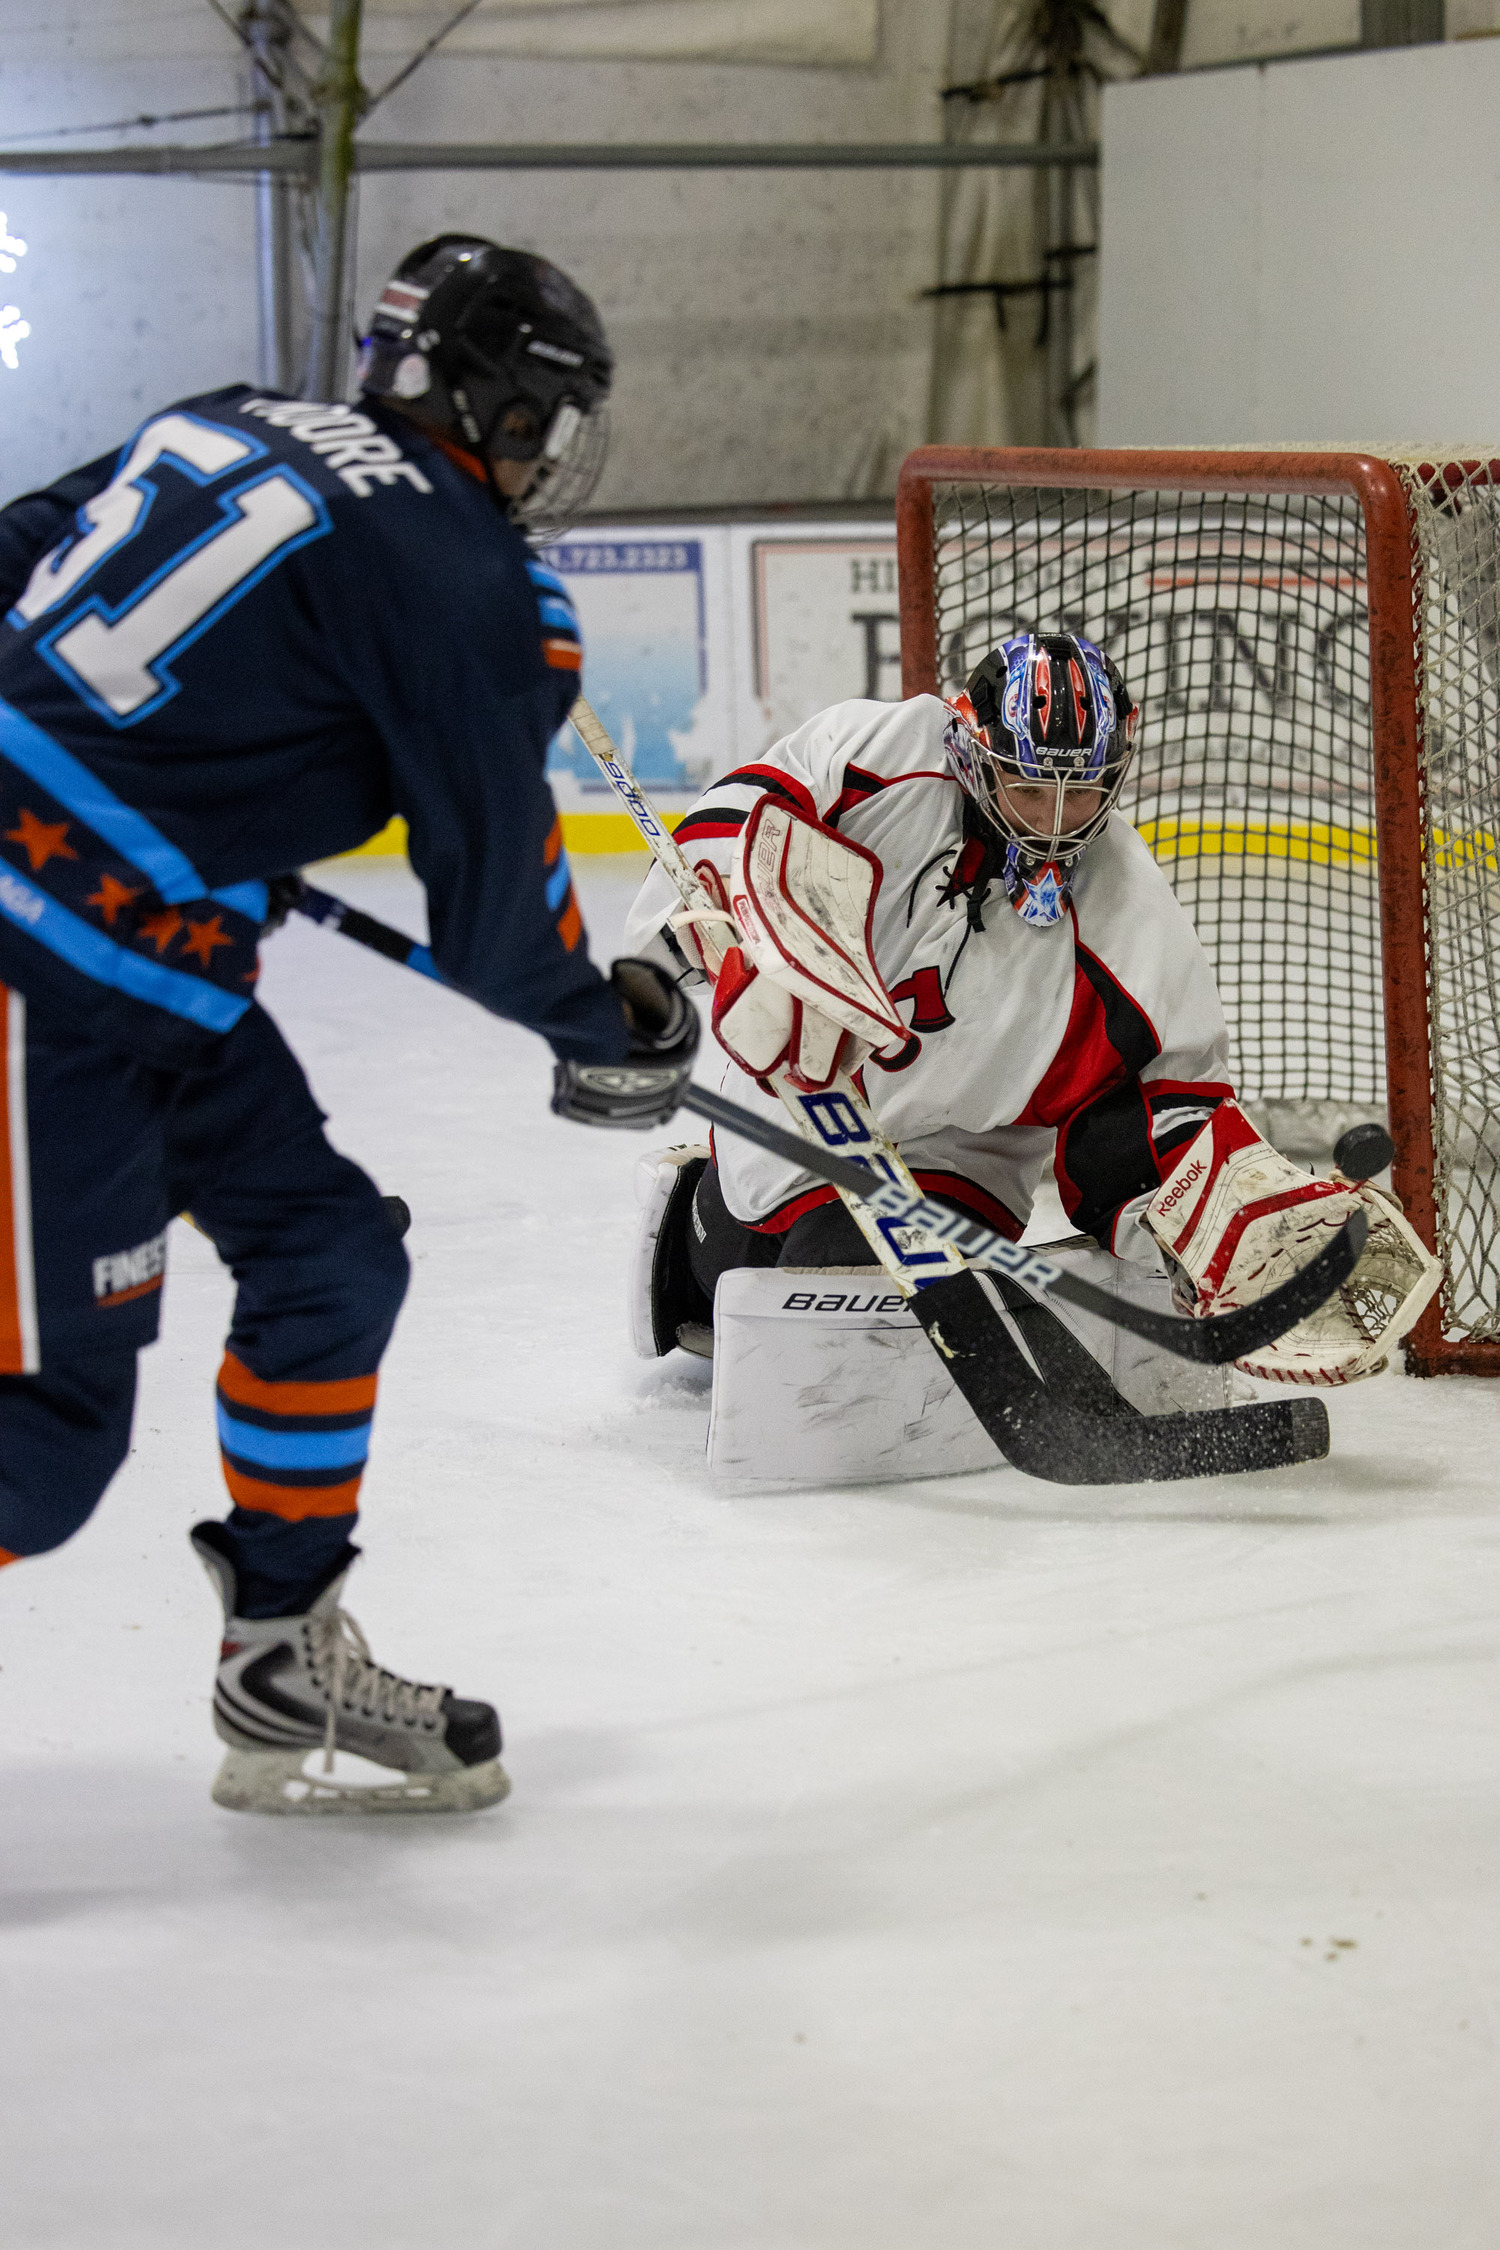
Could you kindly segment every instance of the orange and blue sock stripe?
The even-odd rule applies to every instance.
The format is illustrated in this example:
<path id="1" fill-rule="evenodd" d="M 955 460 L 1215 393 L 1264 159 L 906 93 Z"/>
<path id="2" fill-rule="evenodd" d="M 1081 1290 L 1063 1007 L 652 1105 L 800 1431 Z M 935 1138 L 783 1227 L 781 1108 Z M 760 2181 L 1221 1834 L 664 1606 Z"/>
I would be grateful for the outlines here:
<path id="1" fill-rule="evenodd" d="M 238 1508 L 288 1521 L 354 1515 L 368 1448 L 377 1387 L 376 1374 L 328 1381 L 265 1381 L 232 1352 L 227 1352 L 217 1382 L 218 1425 L 224 1477 Z"/>

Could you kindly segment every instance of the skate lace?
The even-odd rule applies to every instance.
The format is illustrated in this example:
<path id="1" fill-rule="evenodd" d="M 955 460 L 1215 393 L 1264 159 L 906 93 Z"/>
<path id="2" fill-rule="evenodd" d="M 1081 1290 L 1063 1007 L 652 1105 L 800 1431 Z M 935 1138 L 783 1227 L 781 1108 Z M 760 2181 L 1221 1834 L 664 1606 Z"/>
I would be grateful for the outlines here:
<path id="1" fill-rule="evenodd" d="M 433 1728 L 441 1722 L 443 1699 L 447 1691 L 443 1685 L 422 1683 L 395 1674 L 376 1664 L 361 1628 L 348 1612 L 336 1607 L 328 1616 L 309 1621 L 310 1650 L 315 1674 L 327 1674 L 323 1771 L 333 1773 L 339 1713 L 357 1711 L 368 1718 L 405 1726 Z"/>

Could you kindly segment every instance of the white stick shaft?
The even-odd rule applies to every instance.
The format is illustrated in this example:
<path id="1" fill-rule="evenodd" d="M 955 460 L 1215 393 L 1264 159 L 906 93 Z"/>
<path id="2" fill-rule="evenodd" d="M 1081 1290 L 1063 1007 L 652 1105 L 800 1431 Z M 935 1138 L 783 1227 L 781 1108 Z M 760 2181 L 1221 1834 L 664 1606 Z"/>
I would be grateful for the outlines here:
<path id="1" fill-rule="evenodd" d="M 676 887 L 685 907 L 710 907 L 714 904 L 665 825 L 644 796 L 632 773 L 622 762 L 610 736 L 585 698 L 579 695 L 570 712 L 570 720 L 606 780 L 616 792 L 655 857 Z"/>
<path id="2" fill-rule="evenodd" d="M 924 1196 L 894 1145 L 879 1129 L 850 1079 L 843 1073 L 823 1095 L 801 1095 L 779 1071 L 768 1080 L 803 1138 L 840 1150 L 855 1141 L 873 1166 L 915 1199 Z M 688 909 L 713 909 L 713 901 L 618 753 L 608 733 L 586 700 L 580 695 L 569 714 L 573 725 Z M 861 1198 L 840 1187 L 837 1191 L 880 1261 L 905 1295 L 914 1295 L 924 1279 L 964 1270 L 964 1260 L 951 1246 L 914 1233 L 901 1221 L 879 1215 Z"/>

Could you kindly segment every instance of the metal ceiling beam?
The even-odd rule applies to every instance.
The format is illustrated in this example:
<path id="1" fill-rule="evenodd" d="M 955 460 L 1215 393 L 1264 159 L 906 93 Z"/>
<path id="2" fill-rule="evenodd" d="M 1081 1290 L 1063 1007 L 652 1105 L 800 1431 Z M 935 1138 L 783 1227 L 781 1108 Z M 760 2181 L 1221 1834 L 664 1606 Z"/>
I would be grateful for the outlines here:
<path id="1" fill-rule="evenodd" d="M 732 143 L 640 144 L 410 144 L 355 141 L 352 166 L 357 173 L 422 170 L 575 171 L 604 170 L 754 170 L 1092 168 L 1099 164 L 1099 144 L 969 143 L 822 144 Z M 57 151 L 0 150 L 0 175 L 35 176 L 108 175 L 248 177 L 268 173 L 315 178 L 319 168 L 319 142 L 311 136 L 282 139 L 263 145 L 243 143 Z"/>

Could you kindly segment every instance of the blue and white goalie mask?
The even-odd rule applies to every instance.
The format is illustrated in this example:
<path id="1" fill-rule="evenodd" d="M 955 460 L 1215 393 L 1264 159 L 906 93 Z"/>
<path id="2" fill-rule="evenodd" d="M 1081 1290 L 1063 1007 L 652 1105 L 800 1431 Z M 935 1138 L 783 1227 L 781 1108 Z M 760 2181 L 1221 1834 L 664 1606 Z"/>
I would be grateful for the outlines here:
<path id="1" fill-rule="evenodd" d="M 986 656 L 950 704 L 945 743 L 952 770 L 1003 851 L 1002 880 L 1015 911 L 1029 924 L 1043 929 L 1063 918 L 1080 858 L 1105 825 L 1124 782 L 1139 714 L 1117 669 L 1095 644 L 1075 634 L 1026 634 L 1012 638 Z"/>

